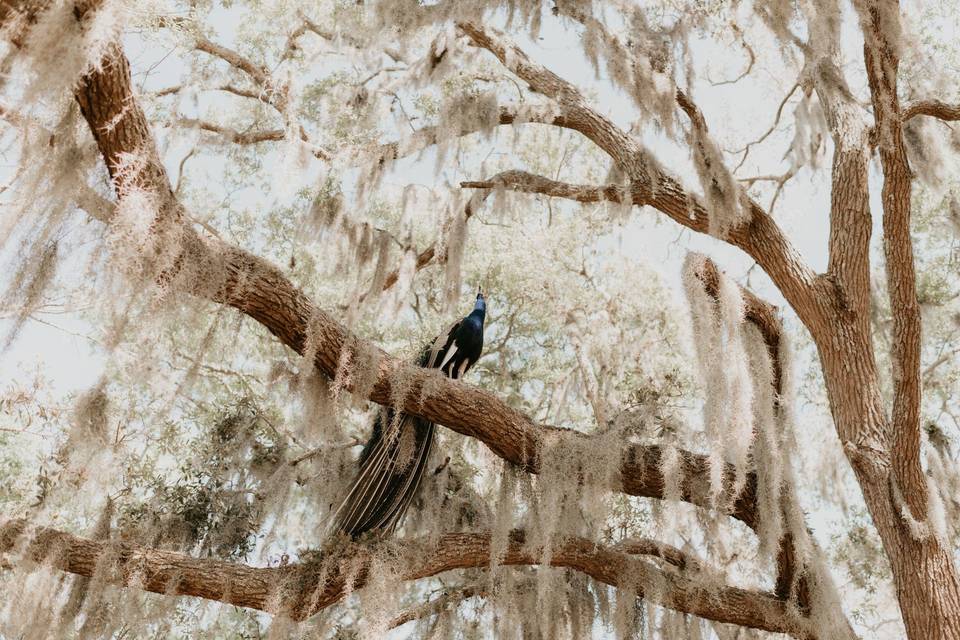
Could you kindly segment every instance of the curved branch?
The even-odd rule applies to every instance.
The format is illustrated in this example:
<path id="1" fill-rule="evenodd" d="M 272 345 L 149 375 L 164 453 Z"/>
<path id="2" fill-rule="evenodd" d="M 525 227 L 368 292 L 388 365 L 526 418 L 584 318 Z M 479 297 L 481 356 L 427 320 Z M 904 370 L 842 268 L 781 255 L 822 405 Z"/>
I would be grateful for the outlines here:
<path id="1" fill-rule="evenodd" d="M 568 199 L 583 203 L 593 203 L 606 201 L 621 204 L 629 203 L 640 205 L 647 204 L 643 201 L 637 201 L 629 188 L 613 184 L 600 186 L 570 183 L 559 181 L 543 176 L 519 170 L 507 170 L 484 180 L 464 181 L 460 183 L 460 188 L 481 189 L 491 190 L 501 188 L 520 192 L 538 194 Z"/>
<path id="2" fill-rule="evenodd" d="M 391 620 L 388 627 L 395 628 L 412 621 L 429 617 L 442 612 L 451 606 L 456 607 L 466 600 L 476 597 L 487 597 L 487 590 L 478 586 L 471 586 L 449 591 L 423 604 L 405 611 Z"/>
<path id="3" fill-rule="evenodd" d="M 197 559 L 185 554 L 142 547 L 123 542 L 91 540 L 46 527 L 31 529 L 23 519 L 0 524 L 0 553 L 15 554 L 30 562 L 47 562 L 64 571 L 101 579 L 108 583 L 159 593 L 200 597 L 302 620 L 320 611 L 365 585 L 374 557 L 373 549 L 351 544 L 324 552 L 318 560 L 302 564 L 261 568 L 211 559 Z M 570 568 L 611 586 L 633 588 L 638 596 L 666 607 L 708 619 L 806 638 L 813 636 L 805 621 L 784 601 L 769 593 L 691 579 L 676 571 L 661 568 L 623 552 L 597 545 L 583 538 L 571 537 L 555 545 L 551 551 L 549 566 Z M 401 581 L 411 581 L 458 569 L 477 569 L 490 567 L 491 539 L 490 533 L 454 533 L 442 535 L 435 544 L 419 540 L 392 545 L 386 565 L 376 567 Z M 541 565 L 544 549 L 526 546 L 523 531 L 513 531 L 498 564 L 510 566 Z"/>
<path id="4" fill-rule="evenodd" d="M 785 106 L 790 98 L 800 86 L 798 82 L 793 84 L 779 104 L 774 117 L 774 121 L 766 131 L 757 138 L 746 143 L 743 147 L 733 150 L 732 153 L 742 153 L 743 155 L 733 171 L 736 172 L 741 168 L 747 159 L 752 147 L 761 143 L 769 137 L 775 130 L 780 121 Z"/>
<path id="5" fill-rule="evenodd" d="M 933 117 L 945 121 L 955 121 L 960 120 L 960 104 L 951 104 L 935 99 L 929 100 L 922 100 L 914 102 L 908 105 L 903 109 L 901 117 L 901 122 L 906 122 L 917 116 L 923 115 Z"/>

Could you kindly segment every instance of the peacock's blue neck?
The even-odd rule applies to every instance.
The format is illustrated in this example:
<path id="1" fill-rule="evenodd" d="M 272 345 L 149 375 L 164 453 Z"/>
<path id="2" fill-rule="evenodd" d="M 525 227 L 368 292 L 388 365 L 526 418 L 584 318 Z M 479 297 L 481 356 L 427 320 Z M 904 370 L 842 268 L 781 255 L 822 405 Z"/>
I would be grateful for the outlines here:
<path id="1" fill-rule="evenodd" d="M 477 322 L 482 326 L 485 320 L 486 306 L 484 298 L 478 298 L 474 309 L 467 317 Z"/>

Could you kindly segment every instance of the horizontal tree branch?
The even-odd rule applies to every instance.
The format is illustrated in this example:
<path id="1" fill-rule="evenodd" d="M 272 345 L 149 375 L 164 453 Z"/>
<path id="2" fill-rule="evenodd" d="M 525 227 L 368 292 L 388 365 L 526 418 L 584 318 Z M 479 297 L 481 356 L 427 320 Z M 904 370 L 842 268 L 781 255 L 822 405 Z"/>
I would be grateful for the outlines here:
<path id="1" fill-rule="evenodd" d="M 211 87 L 205 88 L 206 90 L 227 92 L 237 96 L 253 99 L 259 101 L 264 102 L 262 93 L 249 89 L 242 88 L 236 85 L 227 83 L 216 87 Z M 174 85 L 157 91 L 150 92 L 151 97 L 162 97 L 175 94 L 186 88 L 182 85 Z"/>
<path id="2" fill-rule="evenodd" d="M 461 123 L 460 129 L 454 132 L 444 131 L 442 127 L 431 125 L 422 127 L 404 138 L 366 148 L 353 149 L 346 161 L 350 166 L 364 163 L 385 164 L 397 159 L 415 154 L 431 146 L 441 143 L 444 135 L 464 136 L 479 132 L 482 123 Z M 569 121 L 551 105 L 503 105 L 498 108 L 497 125 L 532 124 L 545 124 L 563 127 L 569 127 Z"/>
<path id="3" fill-rule="evenodd" d="M 282 129 L 240 131 L 205 120 L 182 118 L 176 124 L 189 128 L 194 128 L 218 134 L 234 144 L 247 145 L 271 141 L 281 141 L 287 138 L 287 132 Z M 326 161 L 330 160 L 329 154 L 323 149 L 311 144 L 305 133 L 301 128 L 300 138 L 309 148 L 314 157 Z"/>
<path id="4" fill-rule="evenodd" d="M 960 120 L 960 104 L 951 104 L 938 100 L 934 99 L 917 101 L 909 104 L 902 111 L 901 119 L 904 123 L 917 116 L 922 115 L 933 117 L 945 121 L 955 121 Z"/>
<path id="5" fill-rule="evenodd" d="M 204 120 L 187 118 L 181 118 L 175 123 L 186 128 L 193 128 L 218 134 L 222 136 L 231 142 L 242 145 L 259 143 L 269 141 L 279 141 L 285 139 L 285 131 L 281 129 L 239 131 L 235 129 Z"/>
<path id="6" fill-rule="evenodd" d="M 392 619 L 389 624 L 389 628 L 395 628 L 412 621 L 429 617 L 441 613 L 449 607 L 458 605 L 466 600 L 476 597 L 487 597 L 486 589 L 476 586 L 471 586 L 449 591 L 418 606 L 407 610 Z"/>
<path id="7" fill-rule="evenodd" d="M 630 189 L 624 186 L 611 184 L 599 186 L 569 183 L 555 180 L 539 175 L 519 170 L 508 170 L 484 180 L 464 181 L 460 183 L 461 188 L 480 189 L 503 189 L 569 199 L 582 203 L 611 202 L 621 204 L 646 204 L 634 201 L 634 195 Z"/>
<path id="8" fill-rule="evenodd" d="M 201 597 L 302 620 L 335 603 L 365 585 L 375 554 L 369 547 L 346 543 L 336 551 L 331 549 L 309 563 L 263 568 L 211 559 L 197 559 L 182 553 L 147 548 L 118 541 L 91 540 L 46 527 L 32 528 L 20 518 L 0 524 L 0 553 L 13 555 L 13 562 L 45 562 L 70 573 L 101 579 L 105 582 L 163 594 Z M 784 601 L 769 593 L 691 579 L 677 571 L 661 568 L 623 552 L 599 546 L 583 538 L 572 537 L 558 543 L 551 549 L 549 565 L 578 571 L 610 586 L 634 589 L 638 596 L 664 606 L 711 620 L 792 635 L 799 638 L 812 637 L 805 621 Z M 399 581 L 412 581 L 452 570 L 490 567 L 491 539 L 490 533 L 455 533 L 442 535 L 435 544 L 419 540 L 390 545 L 389 561 L 377 560 L 377 570 Z M 498 562 L 507 566 L 540 565 L 544 549 L 526 545 L 522 531 L 513 531 Z"/>

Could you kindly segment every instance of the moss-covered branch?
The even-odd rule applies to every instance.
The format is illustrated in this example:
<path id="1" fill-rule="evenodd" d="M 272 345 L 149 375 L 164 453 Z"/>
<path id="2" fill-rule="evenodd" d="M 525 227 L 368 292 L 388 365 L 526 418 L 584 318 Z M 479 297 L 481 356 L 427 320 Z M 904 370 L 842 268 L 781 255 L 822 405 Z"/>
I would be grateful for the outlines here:
<path id="1" fill-rule="evenodd" d="M 50 528 L 30 528 L 25 520 L 13 520 L 0 524 L 0 553 L 6 554 L 15 562 L 45 562 L 62 570 L 113 584 L 162 594 L 195 596 L 291 617 L 300 621 L 340 601 L 350 591 L 364 587 L 372 563 L 377 562 L 377 571 L 398 582 L 416 580 L 458 569 L 490 567 L 491 541 L 490 533 L 456 533 L 441 535 L 435 543 L 422 540 L 392 543 L 376 556 L 377 547 L 349 544 L 331 549 L 307 563 L 273 567 L 254 567 L 113 541 L 94 541 Z M 580 538 L 567 538 L 552 547 L 549 566 L 570 568 L 612 586 L 632 589 L 638 596 L 664 606 L 712 620 L 805 638 L 812 637 L 804 619 L 796 614 L 790 604 L 767 592 L 743 589 L 698 578 L 695 573 L 663 567 L 637 557 L 644 550 L 614 550 Z M 513 531 L 501 556 L 501 564 L 511 566 L 539 565 L 543 559 L 543 549 L 525 544 L 523 531 Z"/>

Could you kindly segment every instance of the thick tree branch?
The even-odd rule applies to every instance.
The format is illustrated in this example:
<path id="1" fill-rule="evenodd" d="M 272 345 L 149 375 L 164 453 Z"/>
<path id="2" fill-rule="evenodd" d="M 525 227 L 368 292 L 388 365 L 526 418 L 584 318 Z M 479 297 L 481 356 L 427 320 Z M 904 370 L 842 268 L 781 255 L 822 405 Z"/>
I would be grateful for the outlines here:
<path id="1" fill-rule="evenodd" d="M 159 200 L 176 219 L 182 217 L 162 163 L 155 161 L 157 152 L 145 115 L 131 93 L 129 65 L 119 46 L 115 43 L 100 63 L 77 87 L 75 98 L 84 117 L 90 125 L 118 196 L 122 198 L 131 193 L 143 190 L 157 193 Z"/>
<path id="2" fill-rule="evenodd" d="M 871 231 L 871 217 L 867 187 L 867 164 L 868 160 L 867 127 L 859 107 L 846 85 L 839 68 L 829 61 L 823 61 L 817 69 L 815 86 L 827 117 L 835 146 L 832 179 L 828 274 L 836 282 L 839 289 L 841 309 L 863 316 L 869 303 L 870 279 L 869 242 Z"/>
<path id="3" fill-rule="evenodd" d="M 579 451 L 586 467 L 591 455 L 591 437 L 574 431 L 539 424 L 477 388 L 405 364 L 352 335 L 324 311 L 314 306 L 277 268 L 256 256 L 214 238 L 202 237 L 186 227 L 180 273 L 175 280 L 195 295 L 233 306 L 266 327 L 286 345 L 304 355 L 309 337 L 313 359 L 319 370 L 330 377 L 336 377 L 343 353 L 375 362 L 376 380 L 361 387 L 348 382 L 346 386 L 380 404 L 394 406 L 390 385 L 400 378 L 409 380 L 409 390 L 402 402 L 405 411 L 424 417 L 483 442 L 498 456 L 532 473 L 538 473 L 544 441 L 550 438 L 550 446 Z M 668 497 L 668 483 L 662 472 L 667 456 L 677 462 L 677 498 L 705 508 L 713 508 L 709 483 L 710 466 L 706 456 L 661 446 L 625 444 L 618 471 L 611 469 L 611 488 L 635 496 L 664 499 Z M 753 528 L 758 525 L 756 506 L 756 477 L 750 473 L 745 489 L 738 495 L 731 515 Z M 110 214 L 101 198 L 90 194 L 83 204 L 98 219 L 108 223 Z M 733 467 L 726 468 L 724 478 L 725 496 L 717 500 L 726 504 L 735 476 Z"/>
<path id="4" fill-rule="evenodd" d="M 834 144 L 831 195 L 828 270 L 822 283 L 833 290 L 829 296 L 824 296 L 825 316 L 824 321 L 808 327 L 821 355 L 828 395 L 838 434 L 855 469 L 863 469 L 867 465 L 879 468 L 886 464 L 883 453 L 885 447 L 887 418 L 879 388 L 879 379 L 870 323 L 870 240 L 872 229 L 868 182 L 869 134 L 862 108 L 849 89 L 840 70 L 834 62 L 826 58 L 819 61 L 813 71 L 813 85 L 824 111 Z M 856 385 L 851 385 L 851 362 L 856 362 Z"/>
<path id="5" fill-rule="evenodd" d="M 900 120 L 904 123 L 917 116 L 923 115 L 933 117 L 945 121 L 955 121 L 960 120 L 960 104 L 951 104 L 935 99 L 929 100 L 922 100 L 911 103 L 904 108 Z"/>
<path id="6" fill-rule="evenodd" d="M 879 152 L 884 179 L 881 194 L 883 210 L 883 242 L 888 294 L 893 325 L 891 336 L 892 379 L 894 391 L 892 417 L 892 458 L 895 481 L 914 519 L 925 522 L 928 515 L 927 481 L 920 464 L 920 420 L 922 387 L 921 370 L 921 314 L 917 295 L 915 263 L 911 233 L 912 193 L 912 176 L 908 161 L 897 87 L 899 66 L 897 45 L 890 42 L 888 31 L 893 26 L 884 24 L 886 7 L 873 4 L 863 17 L 863 22 L 870 25 L 865 31 L 864 56 L 879 140 Z"/>
<path id="7" fill-rule="evenodd" d="M 30 529 L 24 519 L 0 523 L 0 553 L 12 554 L 30 562 L 47 562 L 64 571 L 102 579 L 109 583 L 165 594 L 196 596 L 302 620 L 341 600 L 346 594 L 364 586 L 375 550 L 360 546 L 345 546 L 335 553 L 332 549 L 314 562 L 274 568 L 259 568 L 211 559 L 196 559 L 180 553 L 141 547 L 122 542 L 90 540 L 49 528 Z M 549 566 L 572 568 L 610 586 L 634 588 L 639 596 L 658 604 L 708 619 L 806 638 L 813 633 L 788 604 L 770 593 L 693 580 L 676 571 L 663 569 L 623 552 L 599 546 L 583 538 L 569 538 L 553 546 Z M 377 569 L 401 581 L 415 580 L 458 569 L 490 567 L 491 537 L 486 533 L 443 534 L 434 545 L 421 540 L 392 545 L 385 567 L 380 560 Z M 500 563 L 504 566 L 540 565 L 544 549 L 525 546 L 523 532 L 513 531 Z"/>
<path id="8" fill-rule="evenodd" d="M 752 324 L 758 329 L 767 348 L 773 370 L 772 391 L 777 397 L 777 404 L 782 390 L 783 362 L 782 364 L 780 345 L 783 332 L 783 327 L 777 308 L 753 293 L 749 288 L 739 287 L 744 306 L 744 319 Z M 703 284 L 707 293 L 716 299 L 719 299 L 720 271 L 712 260 L 706 259 L 703 264 L 703 268 L 696 274 Z"/>

